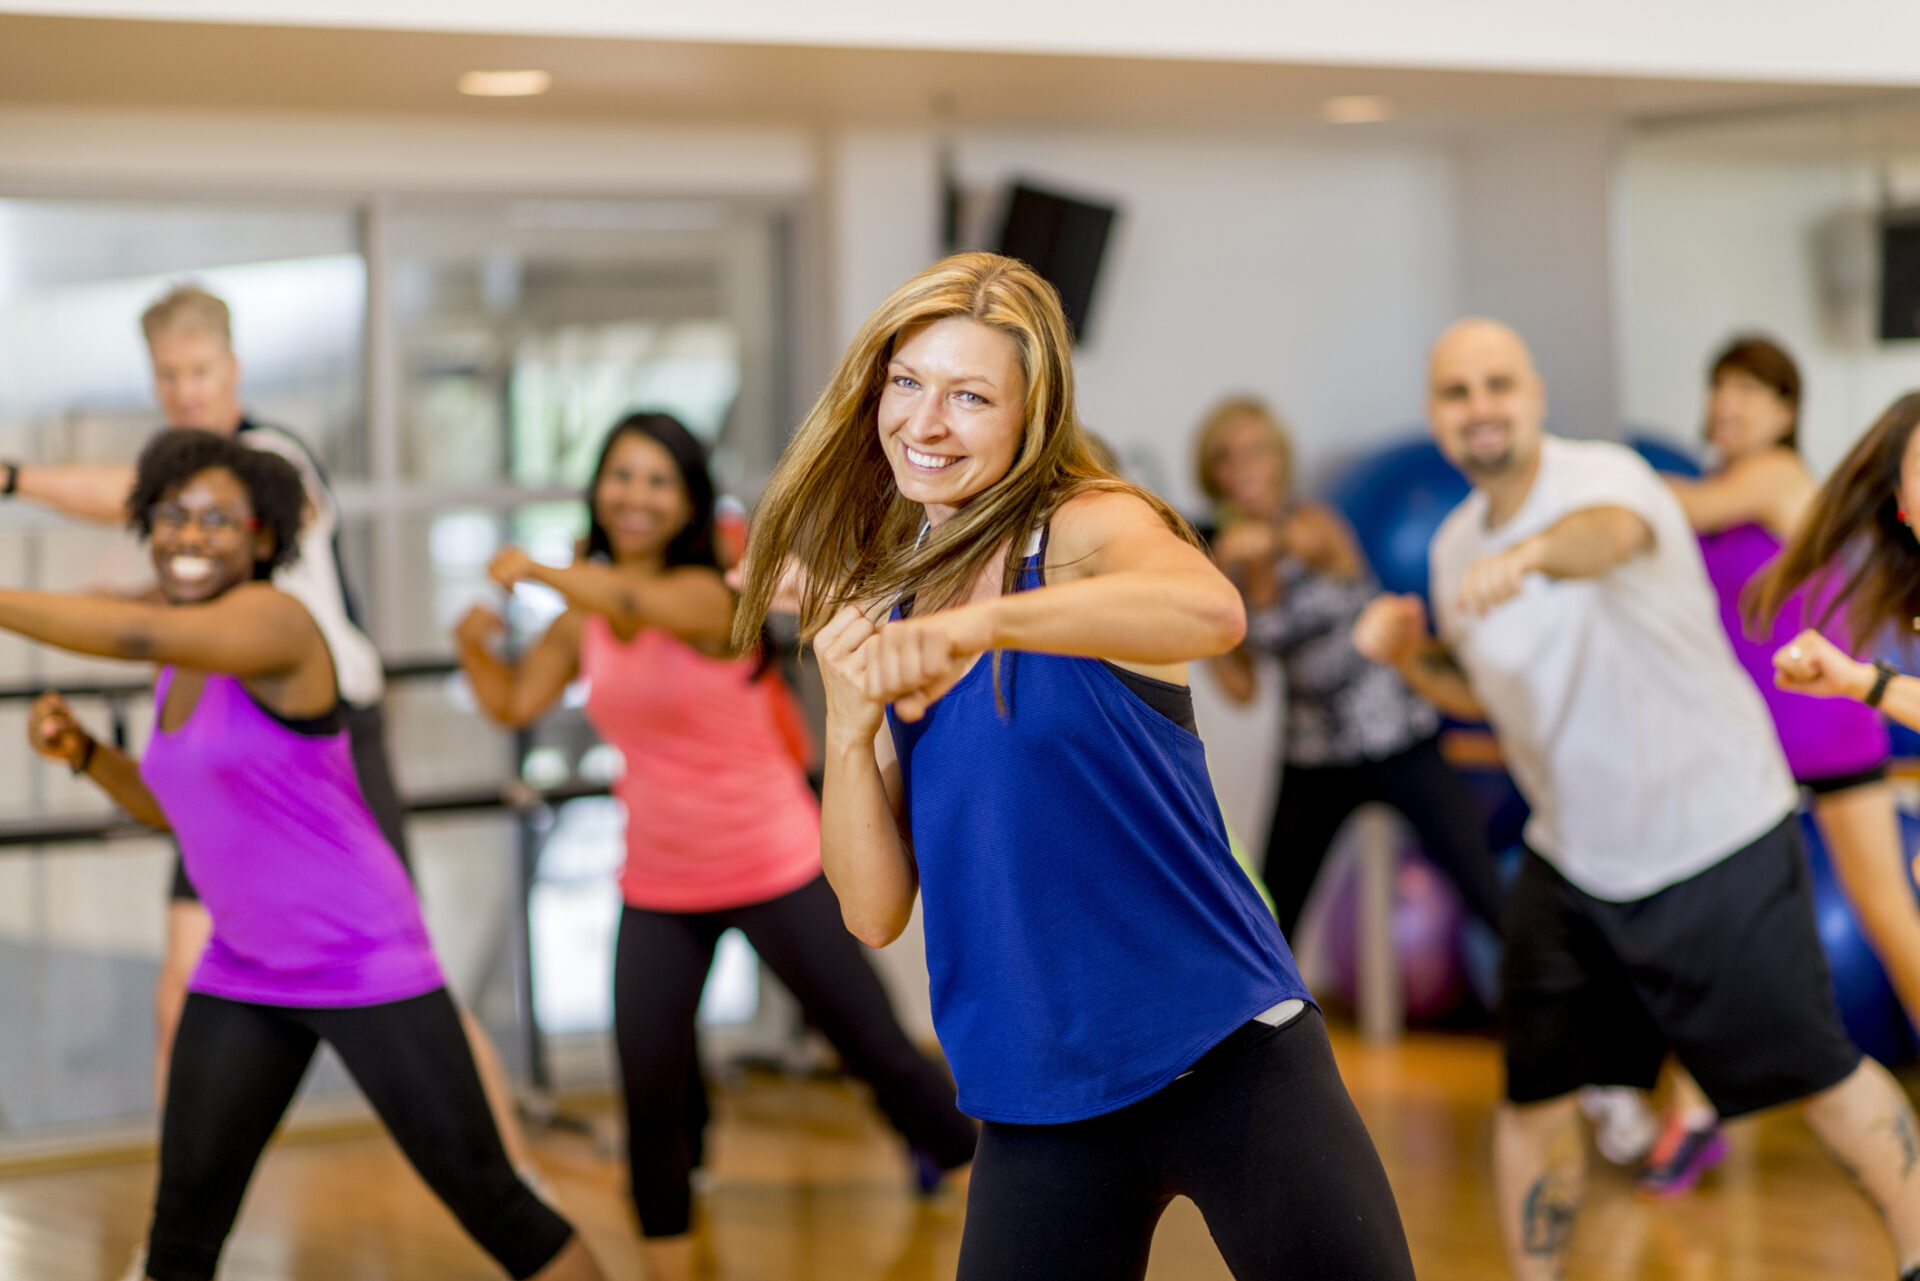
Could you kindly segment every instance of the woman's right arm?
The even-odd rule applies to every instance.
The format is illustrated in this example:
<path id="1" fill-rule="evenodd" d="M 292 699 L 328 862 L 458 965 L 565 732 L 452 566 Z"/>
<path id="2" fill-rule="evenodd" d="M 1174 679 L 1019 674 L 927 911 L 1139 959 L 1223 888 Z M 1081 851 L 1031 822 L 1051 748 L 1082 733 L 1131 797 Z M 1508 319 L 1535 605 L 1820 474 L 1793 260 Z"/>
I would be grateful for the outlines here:
<path id="1" fill-rule="evenodd" d="M 169 830 L 170 825 L 156 800 L 141 778 L 136 760 L 118 748 L 93 738 L 81 725 L 63 696 L 52 691 L 40 695 L 29 712 L 28 725 L 30 743 L 37 752 L 91 778 L 135 819 L 159 830 Z"/>
<path id="2" fill-rule="evenodd" d="M 840 901 L 846 928 L 864 943 L 877 948 L 893 942 L 908 925 L 918 891 L 917 870 L 905 829 L 899 768 L 882 703 L 866 696 L 863 646 L 878 630 L 859 610 L 849 604 L 822 628 L 813 641 L 827 696 L 821 843 L 823 868 Z"/>
<path id="3" fill-rule="evenodd" d="M 536 720 L 548 710 L 578 673 L 582 616 L 572 609 L 555 621 L 540 639 L 516 663 L 500 658 L 493 645 L 506 626 L 498 615 L 476 604 L 455 629 L 456 655 L 480 707 L 490 718 L 507 727 L 520 728 Z"/>

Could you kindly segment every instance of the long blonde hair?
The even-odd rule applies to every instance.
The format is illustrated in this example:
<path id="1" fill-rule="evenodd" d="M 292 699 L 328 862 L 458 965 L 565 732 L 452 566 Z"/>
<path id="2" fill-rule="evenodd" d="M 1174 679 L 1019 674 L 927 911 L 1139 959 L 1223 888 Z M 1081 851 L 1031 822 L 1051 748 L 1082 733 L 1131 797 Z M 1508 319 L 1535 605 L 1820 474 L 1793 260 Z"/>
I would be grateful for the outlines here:
<path id="1" fill-rule="evenodd" d="M 894 292 L 864 323 L 784 453 L 755 510 L 747 557 L 748 571 L 734 621 L 735 645 L 749 648 L 758 636 L 778 583 L 790 564 L 801 568 L 801 633 L 809 638 L 846 602 L 867 606 L 915 592 L 923 611 L 950 604 L 964 595 L 997 555 L 1004 554 L 1003 590 L 1013 590 L 1027 544 L 1065 500 L 1091 489 L 1129 492 L 1144 498 L 1177 534 L 1198 543 L 1185 521 L 1160 499 L 1116 477 L 1098 462 L 1075 412 L 1071 341 L 1056 291 L 1030 268 L 1015 259 L 979 252 L 954 255 L 921 272 Z M 877 433 L 876 414 L 890 360 L 904 333 L 950 316 L 971 318 L 1010 337 L 1026 380 L 1023 439 L 1009 472 L 922 538 L 923 508 L 899 494 Z"/>

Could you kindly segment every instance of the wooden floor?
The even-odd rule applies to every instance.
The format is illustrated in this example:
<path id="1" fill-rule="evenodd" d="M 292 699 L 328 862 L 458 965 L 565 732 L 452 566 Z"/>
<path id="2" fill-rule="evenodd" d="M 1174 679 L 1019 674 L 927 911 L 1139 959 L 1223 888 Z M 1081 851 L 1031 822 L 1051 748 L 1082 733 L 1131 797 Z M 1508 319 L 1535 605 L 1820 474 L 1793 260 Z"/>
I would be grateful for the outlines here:
<path id="1" fill-rule="evenodd" d="M 964 1210 L 958 1196 L 914 1197 L 900 1147 L 856 1092 L 833 1084 L 759 1080 L 722 1095 L 703 1207 L 702 1247 L 711 1277 L 733 1281 L 941 1281 L 953 1275 Z M 1597 1160 L 1570 1276 L 1611 1281 L 1889 1281 L 1894 1262 L 1875 1219 L 1791 1114 L 1733 1126 L 1733 1156 L 1690 1197 L 1658 1204 L 1639 1199 L 1622 1174 Z M 231 1281 L 481 1281 L 499 1276 L 381 1136 L 286 1143 L 271 1150 L 250 1193 L 221 1275 Z M 1394 1047 L 1371 1048 L 1335 1032 L 1342 1071 L 1379 1147 L 1398 1197 L 1420 1276 L 1430 1281 L 1481 1281 L 1502 1276 L 1490 1190 L 1490 1110 L 1499 1082 L 1498 1054 L 1490 1041 L 1419 1034 Z M 119 1281 L 149 1208 L 152 1169 L 136 1163 L 71 1172 L 0 1177 L 0 1277 L 7 1281 Z M 643 1277 L 618 1167 L 587 1138 L 555 1132 L 538 1138 L 542 1164 L 565 1210 L 583 1228 L 613 1278 Z M 1149 1276 L 1157 1281 L 1214 1281 L 1228 1275 L 1191 1205 L 1181 1201 L 1162 1223 Z"/>

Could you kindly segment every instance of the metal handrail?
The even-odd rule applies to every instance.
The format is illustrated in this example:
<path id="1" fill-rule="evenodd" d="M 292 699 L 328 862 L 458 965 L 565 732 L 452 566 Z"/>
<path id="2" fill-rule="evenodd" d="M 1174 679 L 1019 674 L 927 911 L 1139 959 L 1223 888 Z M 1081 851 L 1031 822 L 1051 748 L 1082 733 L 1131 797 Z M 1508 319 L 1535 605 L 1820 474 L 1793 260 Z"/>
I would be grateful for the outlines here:
<path id="1" fill-rule="evenodd" d="M 32 701 L 48 690 L 55 689 L 68 697 L 99 698 L 137 697 L 152 691 L 151 680 L 70 680 L 49 678 L 27 683 L 0 684 L 0 703 L 15 701 Z M 385 661 L 383 665 L 388 681 L 397 681 L 443 677 L 457 673 L 461 669 L 453 659 L 436 657 L 418 657 L 409 659 Z"/>

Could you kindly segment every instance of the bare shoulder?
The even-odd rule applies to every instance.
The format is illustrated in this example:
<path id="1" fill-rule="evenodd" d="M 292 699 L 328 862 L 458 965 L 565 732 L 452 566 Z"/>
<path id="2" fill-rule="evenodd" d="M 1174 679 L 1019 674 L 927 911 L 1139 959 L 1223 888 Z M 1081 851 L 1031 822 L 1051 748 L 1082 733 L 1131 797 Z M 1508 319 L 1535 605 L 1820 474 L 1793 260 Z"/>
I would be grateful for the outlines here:
<path id="1" fill-rule="evenodd" d="M 1047 581 L 1058 583 L 1105 573 L 1142 568 L 1203 567 L 1212 570 L 1208 556 L 1176 532 L 1156 507 L 1138 492 L 1127 490 L 1092 490 L 1078 494 L 1061 505 L 1052 519 L 1046 558 Z"/>

